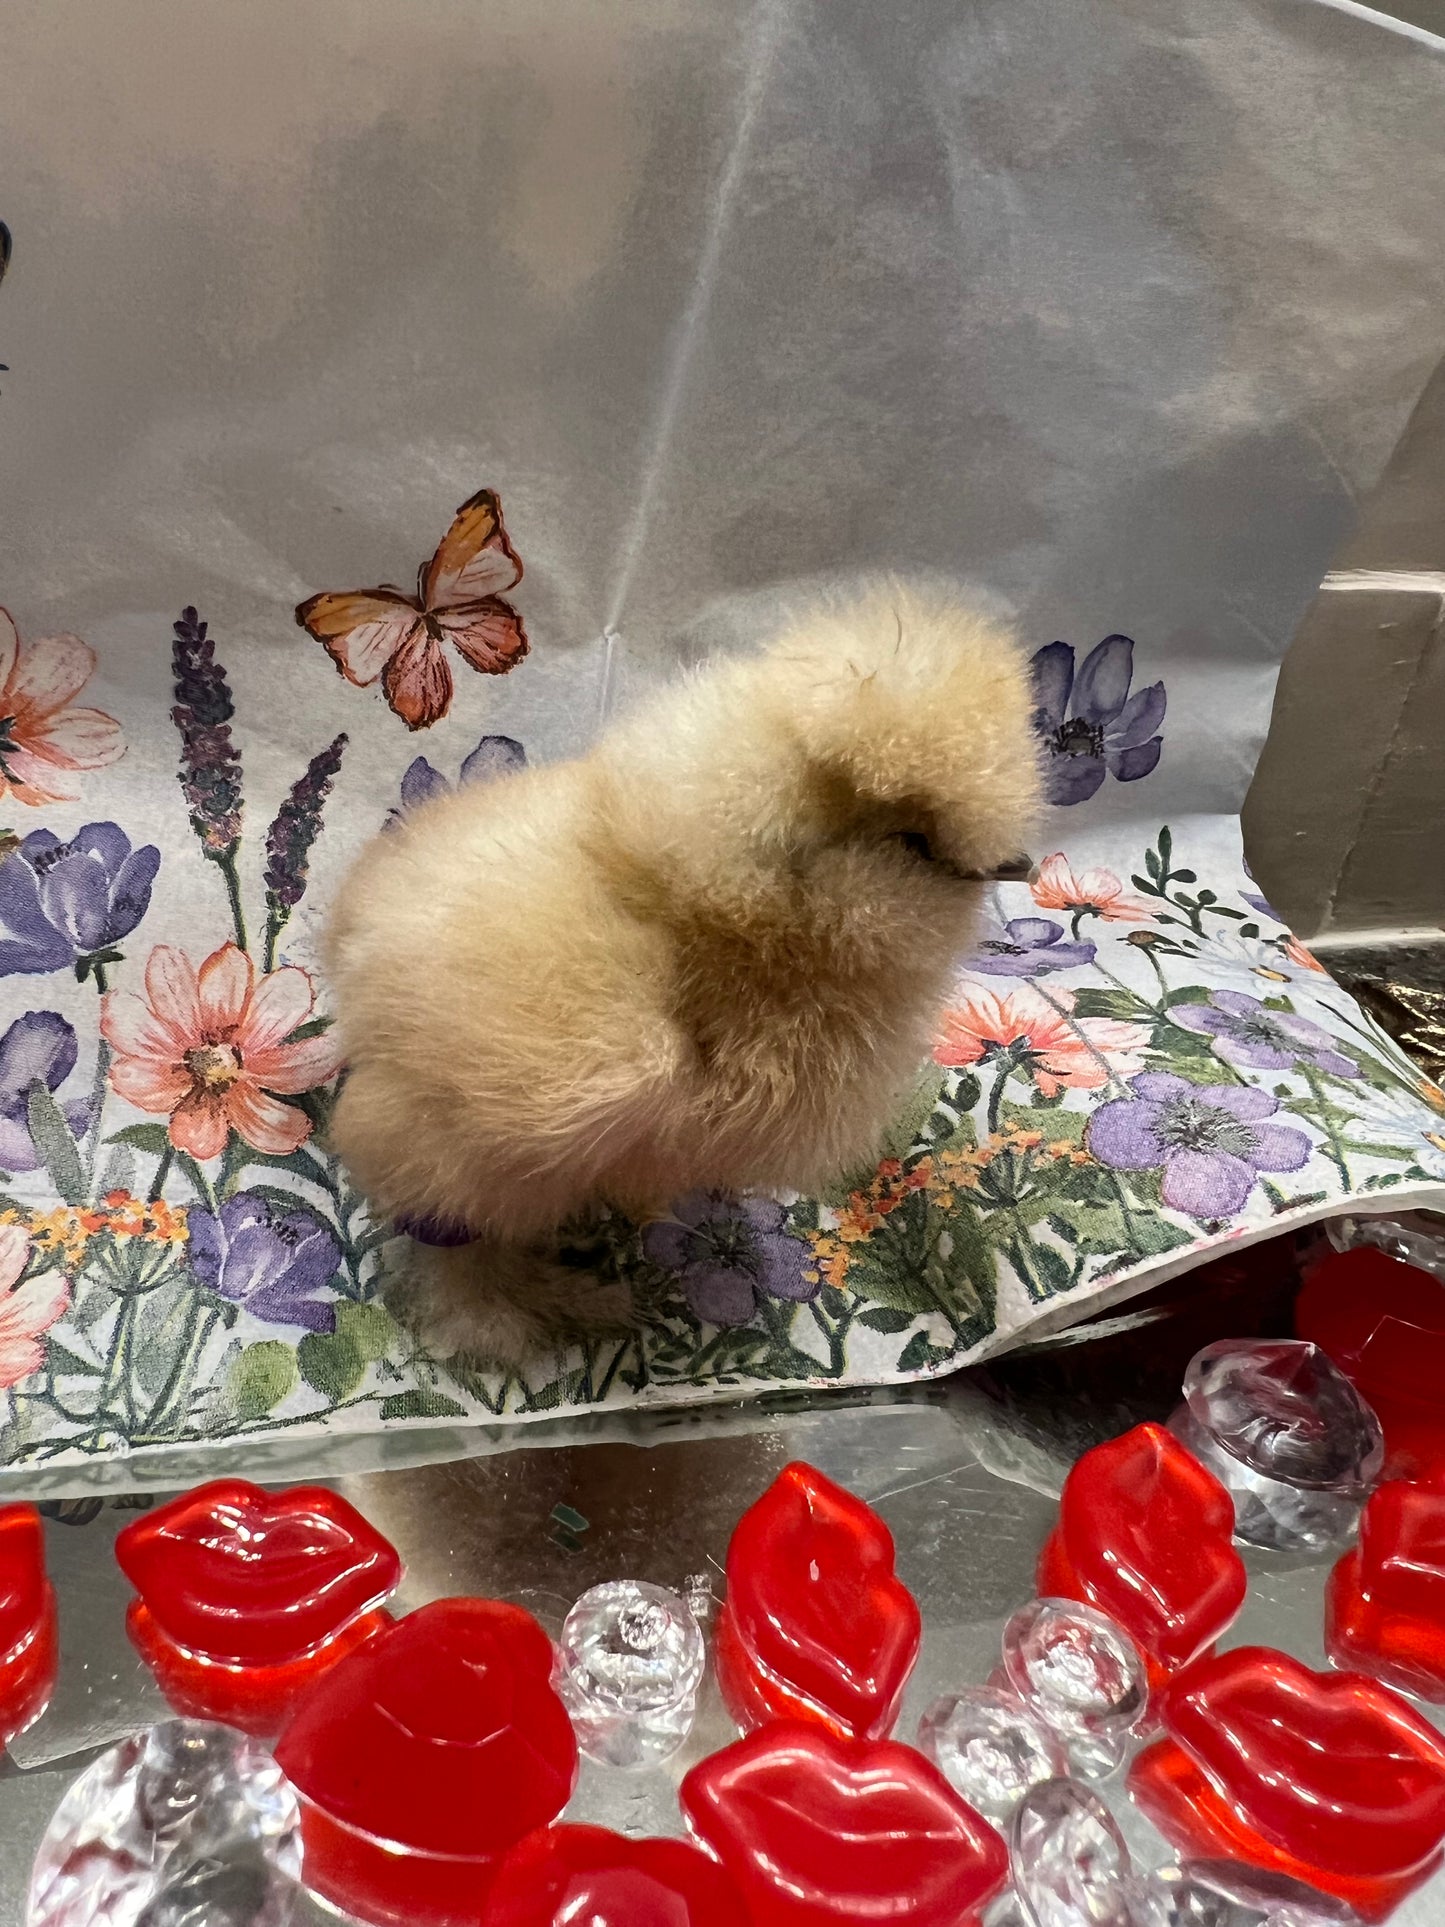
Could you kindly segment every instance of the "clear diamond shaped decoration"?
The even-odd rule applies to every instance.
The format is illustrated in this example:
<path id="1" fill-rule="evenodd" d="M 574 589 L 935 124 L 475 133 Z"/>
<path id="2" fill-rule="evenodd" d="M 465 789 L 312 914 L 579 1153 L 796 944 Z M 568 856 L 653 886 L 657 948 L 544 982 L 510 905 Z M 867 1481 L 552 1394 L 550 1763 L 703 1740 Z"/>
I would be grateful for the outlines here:
<path id="1" fill-rule="evenodd" d="M 1078 1782 L 1061 1777 L 1032 1788 L 1015 1809 L 1009 1839 L 1014 1895 L 1025 1927 L 1154 1927 L 1151 1897 L 1134 1869 L 1126 1842 L 1114 1818 L 1098 1795 Z"/>
<path id="2" fill-rule="evenodd" d="M 1235 1504 L 1237 1538 L 1269 1548 L 1321 1550 L 1347 1541 L 1357 1525 L 1361 1505 L 1382 1468 L 1384 1445 L 1378 1418 L 1322 1348 L 1305 1340 L 1221 1340 L 1202 1349 L 1190 1363 L 1183 1382 L 1184 1401 L 1170 1420 L 1171 1430 L 1227 1487 Z"/>
<path id="3" fill-rule="evenodd" d="M 1066 1599 L 1035 1599 L 1009 1617 L 1002 1636 L 1004 1672 L 1011 1688 L 1039 1721 L 1061 1738 L 1073 1773 L 1089 1779 L 1104 1778 L 1118 1767 L 1148 1704 L 1148 1682 L 1144 1661 L 1130 1636 L 1109 1616 L 1086 1604 Z"/>
<path id="4" fill-rule="evenodd" d="M 969 1687 L 936 1700 L 920 1719 L 916 1743 L 958 1793 L 991 1821 L 1006 1821 L 1028 1788 L 1063 1774 L 1066 1764 L 1058 1740 L 1013 1695 L 982 1687 Z"/>
<path id="5" fill-rule="evenodd" d="M 293 1919 L 300 1865 L 299 1818 L 295 1794 L 263 1745 L 224 1726 L 174 1719 L 127 1737 L 94 1761 L 63 1797 L 37 1852 L 27 1900 L 26 1927 L 287 1927 Z"/>
<path id="6" fill-rule="evenodd" d="M 558 1645 L 557 1688 L 570 1714 L 580 1750 L 591 1760 L 616 1767 L 637 1768 L 660 1765 L 678 1751 L 692 1729 L 705 1661 L 705 1642 L 693 1611 L 685 1600 L 664 1588 L 644 1582 L 621 1579 L 592 1588 L 575 1603 L 564 1624 Z"/>
<path id="7" fill-rule="evenodd" d="M 1200 1860 L 1161 1869 L 1149 1877 L 1148 1891 L 1154 1909 L 1148 1927 L 1359 1927 L 1358 1916 L 1344 1901 L 1320 1893 L 1287 1876 L 1227 1860 Z"/>

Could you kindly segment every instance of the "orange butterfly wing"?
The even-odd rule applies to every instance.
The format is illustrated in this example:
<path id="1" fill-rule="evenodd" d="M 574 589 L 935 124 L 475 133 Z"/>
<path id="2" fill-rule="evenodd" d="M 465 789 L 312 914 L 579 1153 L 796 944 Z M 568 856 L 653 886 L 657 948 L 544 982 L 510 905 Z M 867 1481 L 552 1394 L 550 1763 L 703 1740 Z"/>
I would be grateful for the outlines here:
<path id="1" fill-rule="evenodd" d="M 418 604 L 400 592 L 384 587 L 368 591 L 318 594 L 297 606 L 296 621 L 324 645 L 340 672 L 356 686 L 373 684 L 407 645 L 415 643 L 417 630 L 425 640 L 424 618 Z"/>
<path id="2" fill-rule="evenodd" d="M 471 667 L 485 674 L 505 674 L 529 652 L 529 642 L 519 613 L 500 597 L 493 597 L 463 612 L 439 614 L 434 620 Z"/>
<path id="3" fill-rule="evenodd" d="M 427 728 L 448 714 L 453 692 L 453 676 L 444 651 L 425 619 L 388 662 L 381 682 L 389 707 L 413 730 Z"/>
<path id="4" fill-rule="evenodd" d="M 461 506 L 433 557 L 419 577 L 419 594 L 423 607 L 433 615 L 461 614 L 465 609 L 505 593 L 522 580 L 523 566 L 506 536 L 499 498 L 492 490 L 480 490 Z"/>
<path id="5" fill-rule="evenodd" d="M 524 568 L 506 536 L 499 498 L 491 490 L 482 490 L 463 504 L 419 583 L 421 596 L 429 615 L 472 668 L 487 674 L 504 674 L 528 653 L 529 645 L 521 617 L 502 595 L 520 581 Z"/>

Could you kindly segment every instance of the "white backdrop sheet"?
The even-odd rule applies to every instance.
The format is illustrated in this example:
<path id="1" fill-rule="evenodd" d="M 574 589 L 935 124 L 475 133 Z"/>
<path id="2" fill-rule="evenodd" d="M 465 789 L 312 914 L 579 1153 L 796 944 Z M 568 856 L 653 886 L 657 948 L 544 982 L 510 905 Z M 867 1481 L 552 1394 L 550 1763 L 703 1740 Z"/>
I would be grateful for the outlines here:
<path id="1" fill-rule="evenodd" d="M 1445 1103 L 1283 930 L 1242 868 L 1236 824 L 1286 640 L 1442 349 L 1441 47 L 1359 11 L 1298 0 L 985 0 L 880 11 L 849 0 L 627 0 L 618 6 L 260 1 L 235 13 L 136 0 L 99 16 L 70 6 L 0 12 L 0 213 L 14 237 L 0 317 L 0 719 L 6 861 L 0 865 L 0 1451 L 18 1479 L 209 1443 L 228 1448 L 718 1400 L 773 1388 L 923 1378 L 1075 1317 L 1218 1248 L 1357 1201 L 1445 1198 Z M 510 1375 L 454 1372 L 420 1352 L 386 1304 L 387 1242 L 322 1147 L 330 1073 L 315 931 L 340 868 L 392 810 L 429 788 L 567 754 L 675 662 L 755 636 L 783 597 L 880 567 L 945 575 L 1007 600 L 1033 648 L 1055 811 L 1038 884 L 1003 886 L 885 1162 L 818 1200 L 681 1200 L 668 1228 L 613 1227 L 609 1262 L 633 1281 L 644 1326 Z M 411 580 L 465 498 L 496 490 L 523 577 L 499 584 L 531 642 L 478 671 L 453 653 L 446 712 L 410 731 L 406 675 L 349 683 L 293 614 L 313 594 Z"/>

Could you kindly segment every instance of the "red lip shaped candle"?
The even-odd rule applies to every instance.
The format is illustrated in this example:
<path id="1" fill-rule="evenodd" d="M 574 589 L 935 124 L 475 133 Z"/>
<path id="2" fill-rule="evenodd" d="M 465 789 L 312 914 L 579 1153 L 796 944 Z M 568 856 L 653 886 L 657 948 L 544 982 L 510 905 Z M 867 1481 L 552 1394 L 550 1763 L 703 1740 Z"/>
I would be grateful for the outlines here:
<path id="1" fill-rule="evenodd" d="M 577 1747 L 565 1708 L 550 1684 L 553 1654 L 547 1634 L 527 1612 L 496 1601 L 461 1598 L 433 1602 L 379 1633 L 329 1671 L 307 1696 L 275 1747 L 276 1760 L 301 1797 L 305 1882 L 333 1904 L 383 1927 L 474 1927 L 500 1860 L 521 1838 L 555 1819 L 569 1799 L 577 1772 Z"/>
<path id="2" fill-rule="evenodd" d="M 694 1766 L 682 1783 L 680 1799 L 689 1827 L 730 1873 L 746 1904 L 753 1927 L 828 1927 L 828 1923 L 890 1923 L 890 1927 L 973 1927 L 1008 1875 L 1008 1851 L 1002 1839 L 920 1753 L 896 1742 L 841 1741 L 818 1724 L 778 1720 Z"/>
<path id="3" fill-rule="evenodd" d="M 886 1525 L 870 1507 L 805 1463 L 792 1463 L 738 1522 L 727 1553 L 727 1600 L 718 1620 L 716 1642 L 719 1679 L 730 1711 L 744 1729 L 777 1717 L 815 1720 L 842 1738 L 881 1738 L 891 1731 L 922 1638 L 918 1605 L 894 1572 L 894 1543 Z"/>
<path id="4" fill-rule="evenodd" d="M 300 1487 L 274 1496 L 243 1480 L 221 1480 L 197 1488 L 129 1525 L 116 1539 L 116 1559 L 140 1596 L 128 1611 L 128 1633 L 178 1713 L 227 1723 L 262 1738 L 274 1736 L 298 1698 L 318 1677 L 391 1620 L 379 1608 L 403 1577 L 400 1559 L 389 1543 L 345 1500 L 325 1489 Z"/>
<path id="5" fill-rule="evenodd" d="M 56 1597 L 45 1570 L 43 1526 L 37 1508 L 26 1504 L 0 1506 L 0 1744 L 5 1745 L 40 1718 L 49 1702 L 58 1670 L 58 1621 Z"/>
<path id="6" fill-rule="evenodd" d="M 1421 1484 L 1393 1481 L 1378 1487 L 1363 1509 L 1358 1544 L 1333 1569 L 1326 1591 L 1325 1647 L 1334 1664 L 1366 1672 L 1398 1689 L 1445 1705 L 1445 1473 L 1439 1473 Z"/>
<path id="7" fill-rule="evenodd" d="M 501 1864 L 481 1919 L 481 1927 L 592 1927 L 751 1927 L 743 1902 L 725 1870 L 689 1844 L 673 1839 L 631 1839 L 596 1826 L 560 1825 L 539 1831 L 521 1842 Z"/>
<path id="8" fill-rule="evenodd" d="M 1367 1920 L 1380 1920 L 1439 1866 L 1445 1833 L 1445 1738 L 1391 1691 L 1356 1673 L 1321 1674 L 1270 1648 L 1244 1647 L 1197 1663 L 1178 1679 L 1164 1700 L 1162 1737 L 1136 1758 L 1129 1776 L 1130 1794 L 1173 1845 L 1190 1856 L 1231 1858 L 1295 1878 L 1344 1900 Z"/>
<path id="9" fill-rule="evenodd" d="M 1085 1453 L 1070 1471 L 1062 1493 L 1059 1522 L 1041 1552 L 1036 1579 L 1039 1595 L 1077 1599 L 1109 1615 L 1130 1634 L 1145 1656 L 1153 1691 L 1178 1670 L 1209 1650 L 1237 1615 L 1247 1591 L 1246 1571 L 1233 1543 L 1234 1505 L 1224 1487 L 1162 1425 L 1144 1424 Z"/>
<path id="10" fill-rule="evenodd" d="M 1297 1335 L 1314 1341 L 1333 1358 L 1374 1410 L 1384 1431 L 1387 1472 L 1406 1476 L 1445 1468 L 1445 1281 L 1375 1248 L 1362 1245 L 1326 1256 L 1308 1277 L 1294 1308 Z"/>

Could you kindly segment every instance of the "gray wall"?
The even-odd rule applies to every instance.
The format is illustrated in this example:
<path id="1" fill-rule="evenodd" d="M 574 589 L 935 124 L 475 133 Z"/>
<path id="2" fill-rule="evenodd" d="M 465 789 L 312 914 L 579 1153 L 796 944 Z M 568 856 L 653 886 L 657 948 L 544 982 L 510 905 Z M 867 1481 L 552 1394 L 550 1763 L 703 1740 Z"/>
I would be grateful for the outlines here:
<path id="1" fill-rule="evenodd" d="M 1283 664 L 1269 736 L 1244 810 L 1246 844 L 1255 872 L 1272 901 L 1301 933 L 1343 938 L 1354 932 L 1445 926 L 1445 368 L 1443 364 L 1425 392 L 1380 483 L 1363 502 L 1357 532 L 1344 546 L 1294 640 Z"/>

